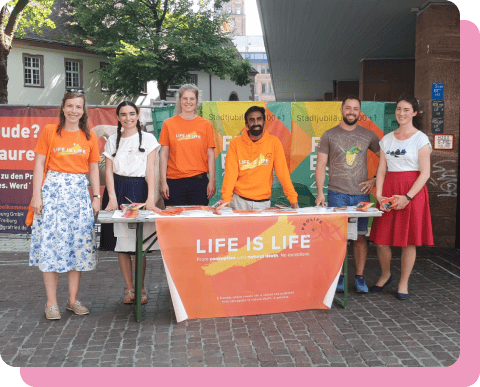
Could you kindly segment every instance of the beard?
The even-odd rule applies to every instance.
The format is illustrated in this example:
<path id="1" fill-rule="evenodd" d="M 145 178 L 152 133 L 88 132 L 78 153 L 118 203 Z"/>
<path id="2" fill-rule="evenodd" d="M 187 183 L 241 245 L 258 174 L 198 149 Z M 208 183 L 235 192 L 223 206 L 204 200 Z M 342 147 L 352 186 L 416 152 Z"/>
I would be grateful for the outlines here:
<path id="1" fill-rule="evenodd" d="M 254 125 L 256 126 L 252 126 L 249 130 L 252 136 L 258 136 L 262 134 L 264 129 L 263 126 L 259 125 Z M 254 129 L 257 128 L 259 129 Z"/>
<path id="2" fill-rule="evenodd" d="M 359 116 L 349 120 L 346 116 L 343 116 L 343 120 L 346 124 L 351 126 L 357 123 L 357 122 L 359 118 Z"/>

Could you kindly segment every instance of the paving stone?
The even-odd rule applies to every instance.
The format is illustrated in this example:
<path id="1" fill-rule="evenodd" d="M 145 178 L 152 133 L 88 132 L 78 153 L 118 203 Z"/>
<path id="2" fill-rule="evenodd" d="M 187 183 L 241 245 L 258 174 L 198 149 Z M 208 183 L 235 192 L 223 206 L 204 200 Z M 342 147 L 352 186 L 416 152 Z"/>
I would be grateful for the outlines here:
<path id="1" fill-rule="evenodd" d="M 100 252 L 100 261 L 97 269 L 82 280 L 80 295 L 90 307 L 91 313 L 87 316 L 77 316 L 65 310 L 66 301 L 60 305 L 62 320 L 49 322 L 44 316 L 45 295 L 42 276 L 38 271 L 28 267 L 28 253 L 19 252 L 16 257 L 0 252 L 0 259 L 3 263 L 0 278 L 5 298 L 0 304 L 0 354 L 6 363 L 14 366 L 103 367 L 301 367 L 448 367 L 457 361 L 460 351 L 459 280 L 423 259 L 418 259 L 410 280 L 411 299 L 400 304 L 392 291 L 376 294 L 360 295 L 350 292 L 349 308 L 344 309 L 334 302 L 330 310 L 312 310 L 268 315 L 192 320 L 176 323 L 163 265 L 158 254 L 150 254 L 146 282 L 149 291 L 149 302 L 143 309 L 143 321 L 136 324 L 132 307 L 121 302 L 125 286 L 116 259 L 108 252 Z M 459 252 L 454 249 L 418 248 L 418 256 L 438 256 L 458 263 Z M 368 283 L 373 283 L 380 273 L 374 248 L 370 247 L 365 274 Z M 395 278 L 399 278 L 400 250 L 393 249 L 392 272 Z M 59 294 L 68 294 L 68 285 L 65 274 L 59 277 Z M 30 292 L 17 292 L 26 283 Z M 25 266 L 18 265 L 22 258 Z M 353 259 L 349 268 L 353 271 Z"/>

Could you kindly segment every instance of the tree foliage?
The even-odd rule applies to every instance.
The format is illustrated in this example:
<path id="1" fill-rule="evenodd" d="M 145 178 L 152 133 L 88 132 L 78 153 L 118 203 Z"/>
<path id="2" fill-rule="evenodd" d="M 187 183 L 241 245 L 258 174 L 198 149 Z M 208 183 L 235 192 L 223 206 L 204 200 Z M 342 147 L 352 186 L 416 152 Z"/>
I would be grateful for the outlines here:
<path id="1" fill-rule="evenodd" d="M 76 8 L 74 18 L 85 32 L 83 38 L 92 41 L 90 49 L 109 58 L 109 65 L 99 70 L 102 81 L 109 89 L 116 90 L 125 95 L 137 94 L 146 82 L 153 80 L 157 81 L 161 99 L 165 99 L 168 85 L 184 83 L 189 72 L 204 70 L 223 79 L 229 77 L 240 86 L 250 83 L 249 72 L 251 67 L 249 62 L 240 58 L 227 32 L 221 30 L 227 16 L 219 12 L 221 4 L 227 0 L 202 0 L 195 10 L 194 0 L 70 0 Z"/>
<path id="2" fill-rule="evenodd" d="M 41 27 L 46 27 L 55 28 L 55 24 L 48 19 L 54 0 L 14 0 L 0 8 L 0 104 L 4 104 L 8 103 L 7 85 L 8 84 L 7 67 L 7 58 L 12 46 L 13 37 L 23 37 L 27 29 L 38 34 L 42 33 Z"/>

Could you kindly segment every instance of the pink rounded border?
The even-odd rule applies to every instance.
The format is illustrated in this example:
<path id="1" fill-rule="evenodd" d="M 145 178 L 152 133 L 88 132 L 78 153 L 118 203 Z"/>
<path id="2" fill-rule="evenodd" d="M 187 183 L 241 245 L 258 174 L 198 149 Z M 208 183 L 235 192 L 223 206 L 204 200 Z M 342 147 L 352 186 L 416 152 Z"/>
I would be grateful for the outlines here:
<path id="1" fill-rule="evenodd" d="M 470 258 L 461 264 L 468 269 L 462 271 L 461 288 L 461 354 L 459 359 L 452 367 L 442 368 L 303 368 L 299 369 L 283 368 L 246 369 L 226 368 L 170 368 L 147 368 L 21 368 L 21 376 L 27 384 L 37 387 L 50 386 L 54 383 L 67 384 L 71 387 L 80 386 L 101 386 L 108 383 L 119 386 L 138 384 L 145 385 L 156 385 L 171 382 L 180 384 L 207 385 L 211 387 L 219 385 L 240 386 L 255 380 L 254 385 L 265 383 L 295 384 L 310 381 L 318 383 L 331 383 L 335 385 L 356 385 L 361 379 L 363 384 L 398 386 L 423 384 L 441 386 L 468 386 L 474 384 L 479 375 L 479 365 L 476 352 L 479 343 L 476 320 L 476 299 L 472 284 L 477 280 L 476 275 L 480 270 L 478 252 L 475 248 L 476 226 L 472 210 L 465 203 L 461 207 L 461 226 L 462 232 L 461 247 L 463 256 Z M 479 108 L 476 104 L 475 83 L 478 74 L 477 49 L 480 45 L 480 34 L 475 24 L 467 21 L 461 21 L 461 107 L 460 111 L 463 137 L 461 159 L 462 171 L 461 196 L 462 202 L 475 205 L 479 184 L 476 178 L 466 179 L 465 176 L 478 176 L 478 165 L 474 163 L 468 164 L 469 159 L 477 154 L 480 137 L 477 120 L 473 119 Z M 367 380 L 369 376 L 375 378 Z"/>

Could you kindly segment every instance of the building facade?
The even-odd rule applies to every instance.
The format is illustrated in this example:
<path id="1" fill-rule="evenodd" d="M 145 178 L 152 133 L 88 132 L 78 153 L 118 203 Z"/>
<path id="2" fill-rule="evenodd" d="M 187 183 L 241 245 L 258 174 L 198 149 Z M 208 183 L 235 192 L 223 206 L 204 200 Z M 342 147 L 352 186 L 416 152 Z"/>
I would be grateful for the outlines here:
<path id="1" fill-rule="evenodd" d="M 108 59 L 68 40 L 68 36 L 75 33 L 70 24 L 71 19 L 64 11 L 63 0 L 56 0 L 52 8 L 52 12 L 49 17 L 56 23 L 56 29 L 44 28 L 42 34 L 35 34 L 30 32 L 22 39 L 14 39 L 8 59 L 7 72 L 9 79 L 7 88 L 9 104 L 16 105 L 24 104 L 37 105 L 58 105 L 67 89 L 84 90 L 88 103 L 92 105 L 116 105 L 122 99 L 103 86 L 97 70 L 108 63 Z M 223 80 L 216 76 L 207 74 L 203 71 L 197 71 L 186 74 L 190 81 L 200 88 L 203 101 L 226 101 L 230 100 L 247 101 L 254 100 L 255 91 L 251 85 L 239 86 L 229 79 Z M 159 104 L 159 93 L 155 80 L 147 83 L 142 91 L 132 99 L 139 106 L 145 106 Z M 244 17 L 243 0 L 239 9 L 234 1 L 235 17 Z M 175 97 L 175 90 L 178 86 L 172 86 L 168 94 L 167 101 L 173 101 Z M 256 72 L 252 69 L 250 76 L 254 80 Z"/>
<path id="2" fill-rule="evenodd" d="M 67 89 L 84 90 L 89 104 L 94 105 L 117 105 L 122 99 L 103 87 L 97 70 L 106 63 L 107 59 L 83 48 L 65 44 L 42 41 L 40 36 L 37 40 L 27 39 L 15 39 L 8 60 L 7 72 L 9 77 L 8 90 L 8 98 L 9 104 L 16 105 L 24 104 L 37 105 L 58 105 Z M 247 101 L 254 100 L 254 94 L 253 85 L 239 86 L 229 79 L 223 80 L 216 76 L 201 71 L 189 73 L 191 82 L 199 86 L 203 101 L 225 101 L 232 100 Z M 137 105 L 155 105 L 159 100 L 159 93 L 155 80 L 146 84 L 144 89 L 133 99 Z M 175 97 L 173 86 L 166 101 L 173 101 Z M 253 80 L 256 73 L 252 71 L 251 76 Z"/>
<path id="3" fill-rule="evenodd" d="M 244 0 L 233 0 L 228 2 L 223 5 L 223 11 L 229 15 L 228 20 L 228 30 L 233 33 L 234 36 L 242 36 L 246 35 L 246 18 L 245 11 Z"/>
<path id="4" fill-rule="evenodd" d="M 249 59 L 252 66 L 258 73 L 255 77 L 255 94 L 254 96 L 256 101 L 268 102 L 275 101 L 275 95 L 273 87 L 269 64 L 262 36 L 236 36 L 232 39 L 238 50 L 244 59 Z"/>

